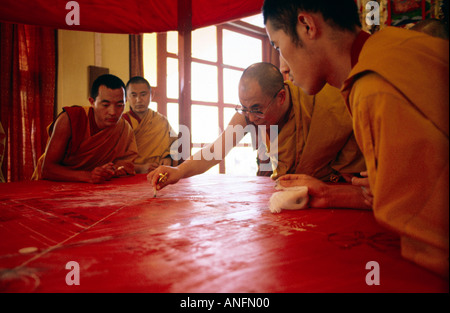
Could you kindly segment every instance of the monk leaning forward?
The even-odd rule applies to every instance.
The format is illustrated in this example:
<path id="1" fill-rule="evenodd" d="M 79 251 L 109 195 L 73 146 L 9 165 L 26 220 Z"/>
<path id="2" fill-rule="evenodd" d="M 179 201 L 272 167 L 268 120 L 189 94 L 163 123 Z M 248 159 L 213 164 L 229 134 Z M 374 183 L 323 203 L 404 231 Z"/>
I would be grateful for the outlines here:
<path id="1" fill-rule="evenodd" d="M 327 83 L 340 88 L 353 119 L 353 126 L 356 139 L 364 155 L 368 174 L 365 182 L 358 182 L 372 198 L 374 215 L 379 223 L 398 233 L 401 239 L 401 253 L 405 258 L 447 277 L 449 266 L 449 41 L 416 32 L 398 28 L 388 27 L 372 35 L 362 32 L 357 8 L 354 0 L 324 1 L 265 0 L 263 10 L 266 29 L 271 41 L 289 65 L 295 82 L 310 94 L 315 94 Z M 352 197 L 336 186 L 325 186 L 319 181 L 297 175 L 287 175 L 279 179 L 282 185 L 307 185 L 311 203 L 318 207 L 329 206 L 351 207 Z"/>
<path id="2" fill-rule="evenodd" d="M 238 112 L 233 117 L 225 131 L 218 137 L 214 143 L 203 148 L 188 160 L 175 168 L 162 166 L 149 174 L 148 178 L 153 184 L 155 188 L 159 189 L 176 182 L 180 179 L 203 173 L 213 166 L 219 163 L 232 148 L 237 145 L 244 135 L 234 131 L 238 127 L 244 128 L 249 125 L 266 127 L 266 131 L 270 133 L 271 126 L 276 125 L 278 129 L 275 138 L 267 133 L 263 133 L 263 139 L 270 157 L 273 171 L 272 179 L 288 173 L 304 173 L 326 182 L 345 181 L 346 178 L 365 170 L 364 160 L 353 135 L 351 119 L 338 89 L 328 86 L 319 94 L 315 96 L 308 96 L 289 81 L 285 82 L 279 69 L 269 63 L 256 63 L 247 68 L 244 72 L 239 83 L 239 97 L 242 105 L 236 108 Z M 218 146 L 222 147 L 220 156 L 209 161 L 204 158 L 205 149 L 212 150 Z M 352 186 L 355 193 L 355 198 L 360 200 L 364 207 L 364 199 L 360 188 Z M 168 173 L 167 180 L 156 185 L 160 173 Z M 228 138 L 233 138 L 233 145 L 226 145 Z M 278 142 L 276 151 L 272 145 L 276 138 Z"/>
<path id="3" fill-rule="evenodd" d="M 125 104 L 125 85 L 117 76 L 107 74 L 101 76 L 94 81 L 89 98 L 91 106 L 85 107 L 77 106 L 65 107 L 54 123 L 49 126 L 49 140 L 45 152 L 39 160 L 32 178 L 33 180 L 44 179 L 58 181 L 77 181 L 99 183 L 111 178 L 135 173 L 133 162 L 137 155 L 136 143 L 133 132 L 129 124 L 121 118 Z"/>

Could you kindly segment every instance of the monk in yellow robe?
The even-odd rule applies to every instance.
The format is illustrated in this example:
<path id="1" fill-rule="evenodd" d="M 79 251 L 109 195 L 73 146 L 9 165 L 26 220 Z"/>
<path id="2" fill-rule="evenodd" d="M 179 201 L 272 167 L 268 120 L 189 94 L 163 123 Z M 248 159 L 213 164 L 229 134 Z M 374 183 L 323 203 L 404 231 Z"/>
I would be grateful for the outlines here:
<path id="1" fill-rule="evenodd" d="M 374 206 L 376 217 L 383 224 L 401 233 L 402 253 L 405 257 L 439 272 L 448 271 L 449 175 L 449 92 L 448 41 L 432 38 L 426 35 L 395 28 L 388 28 L 383 31 L 368 38 L 360 51 L 359 59 L 343 86 L 343 93 L 350 111 L 354 117 L 355 133 L 366 158 L 371 189 L 374 196 Z"/>
<path id="2" fill-rule="evenodd" d="M 271 158 L 273 171 L 272 178 L 276 178 L 287 173 L 306 173 L 326 182 L 344 180 L 343 175 L 351 176 L 365 170 L 364 160 L 353 135 L 351 119 L 338 89 L 328 86 L 319 94 L 315 96 L 308 96 L 292 83 L 284 80 L 279 69 L 269 63 L 255 63 L 245 70 L 241 78 L 239 86 L 239 97 L 242 105 L 236 108 L 238 112 L 234 115 L 227 128 L 217 139 L 214 143 L 202 149 L 189 159 L 176 168 L 160 167 L 147 176 L 155 184 L 159 173 L 168 173 L 167 180 L 164 185 L 154 186 L 160 188 L 176 182 L 181 178 L 200 174 L 219 163 L 232 148 L 237 145 L 245 133 L 235 131 L 240 125 L 240 129 L 250 126 L 264 126 L 266 131 L 263 138 L 266 142 L 269 154 Z M 203 156 L 207 150 L 219 150 L 223 153 L 216 153 L 217 157 L 208 160 Z M 355 188 L 355 196 L 364 201 L 360 188 Z M 273 125 L 277 126 L 278 130 L 274 135 L 270 129 Z M 276 150 L 271 146 L 276 140 L 278 142 Z M 233 137 L 233 143 L 227 142 L 227 138 Z"/>
<path id="3" fill-rule="evenodd" d="M 291 173 L 301 173 L 310 175 L 324 181 L 336 182 L 345 180 L 344 176 L 348 177 L 365 170 L 364 160 L 355 140 L 353 133 L 351 118 L 347 111 L 342 98 L 338 89 L 327 85 L 322 90 L 319 94 L 312 96 L 306 94 L 289 80 L 285 82 L 291 101 L 291 107 L 288 113 L 287 120 L 282 127 L 277 138 L 278 146 L 276 158 L 273 162 L 273 170 L 272 179 L 276 179 L 283 175 Z M 270 137 L 266 136 L 266 143 L 267 150 L 270 156 Z"/>
<path id="4" fill-rule="evenodd" d="M 336 3 L 322 0 L 311 2 L 297 1 L 294 7 L 288 7 L 274 0 L 264 0 L 263 13 L 267 32 L 274 47 L 279 49 L 290 68 L 295 82 L 311 95 L 316 93 L 327 83 L 340 88 L 353 119 L 353 125 L 356 139 L 365 157 L 368 177 L 353 180 L 355 185 L 362 187 L 367 200 L 372 204 L 375 217 L 379 223 L 398 233 L 401 239 L 401 256 L 448 278 L 449 260 L 449 42 L 413 31 L 388 27 L 372 35 L 362 32 L 357 9 L 354 0 L 343 0 Z M 282 186 L 307 185 L 310 198 L 310 205 L 314 207 L 357 207 L 347 188 L 325 185 L 309 176 L 287 175 L 279 179 Z"/>
<path id="5" fill-rule="evenodd" d="M 78 181 L 96 183 L 100 183 L 112 178 L 135 173 L 133 162 L 137 155 L 137 148 L 133 132 L 128 123 L 121 118 L 125 104 L 125 85 L 117 76 L 107 74 L 101 76 L 94 81 L 89 100 L 92 106 L 84 107 L 77 106 L 65 107 L 63 111 L 49 128 L 49 140 L 45 152 L 39 160 L 32 178 L 34 180 L 43 179 L 59 181 Z"/>
<path id="6" fill-rule="evenodd" d="M 135 168 L 137 173 L 147 173 L 160 165 L 175 165 L 170 154 L 170 147 L 177 138 L 177 136 L 171 127 L 166 117 L 159 113 L 154 111 L 149 108 L 152 93 L 151 86 L 145 78 L 137 76 L 130 79 L 126 85 L 128 102 L 130 106 L 130 110 L 123 115 L 124 119 L 128 121 L 133 129 L 139 154 L 135 161 Z"/>

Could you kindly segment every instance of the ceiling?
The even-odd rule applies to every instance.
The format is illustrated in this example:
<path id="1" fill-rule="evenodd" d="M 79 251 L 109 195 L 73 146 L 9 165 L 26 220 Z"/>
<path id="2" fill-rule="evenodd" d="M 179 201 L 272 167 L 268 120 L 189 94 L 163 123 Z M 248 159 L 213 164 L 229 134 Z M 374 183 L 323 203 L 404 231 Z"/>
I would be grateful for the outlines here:
<path id="1" fill-rule="evenodd" d="M 0 0 L 0 21 L 5 22 L 43 26 L 60 29 L 64 29 L 110 33 L 130 33 L 128 34 L 159 32 L 178 30 L 179 20 L 191 21 L 193 29 L 221 23 L 260 13 L 263 0 L 136 0 L 80 0 L 76 1 L 58 0 L 49 1 L 45 0 L 20 1 L 15 0 Z M 192 19 L 186 19 L 189 15 L 189 1 L 192 1 Z M 184 16 L 180 19 L 178 17 L 178 11 L 183 12 Z M 73 23 L 78 19 L 79 25 Z"/>

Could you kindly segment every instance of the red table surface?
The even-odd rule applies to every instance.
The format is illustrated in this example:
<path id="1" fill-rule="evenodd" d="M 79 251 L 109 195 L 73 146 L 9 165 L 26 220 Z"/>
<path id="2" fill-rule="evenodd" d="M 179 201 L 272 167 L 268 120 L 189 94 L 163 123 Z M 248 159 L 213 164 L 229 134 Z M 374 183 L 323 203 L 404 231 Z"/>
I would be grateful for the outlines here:
<path id="1" fill-rule="evenodd" d="M 232 293 L 391 292 L 448 292 L 448 281 L 402 258 L 400 253 L 398 236 L 377 224 L 371 211 L 340 209 L 310 209 L 272 214 L 268 207 L 270 196 L 275 191 L 273 181 L 266 177 L 242 177 L 206 174 L 183 180 L 159 192 L 157 198 L 153 198 L 153 192 L 144 175 L 114 179 L 104 184 L 66 183 L 44 181 L 0 184 L 0 292 L 127 292 L 180 293 Z M 65 269 L 69 260 L 79 263 L 79 285 L 68 285 L 65 280 L 71 269 Z M 366 263 L 376 261 L 379 265 L 380 285 L 368 285 L 365 278 L 373 268 L 366 269 Z M 35 252 L 25 253 L 21 249 L 30 247 L 37 248 Z"/>

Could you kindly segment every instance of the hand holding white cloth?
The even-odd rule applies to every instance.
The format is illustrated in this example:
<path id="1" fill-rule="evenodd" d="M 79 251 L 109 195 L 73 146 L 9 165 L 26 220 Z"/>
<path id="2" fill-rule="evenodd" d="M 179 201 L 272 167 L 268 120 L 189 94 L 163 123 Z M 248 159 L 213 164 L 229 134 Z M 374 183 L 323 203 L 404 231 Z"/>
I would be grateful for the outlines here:
<path id="1" fill-rule="evenodd" d="M 270 204 L 269 208 L 272 213 L 279 213 L 282 209 L 289 210 L 297 210 L 301 209 L 306 208 L 309 199 L 307 186 L 283 187 L 279 185 L 275 188 L 279 191 L 274 192 L 270 199 Z"/>

